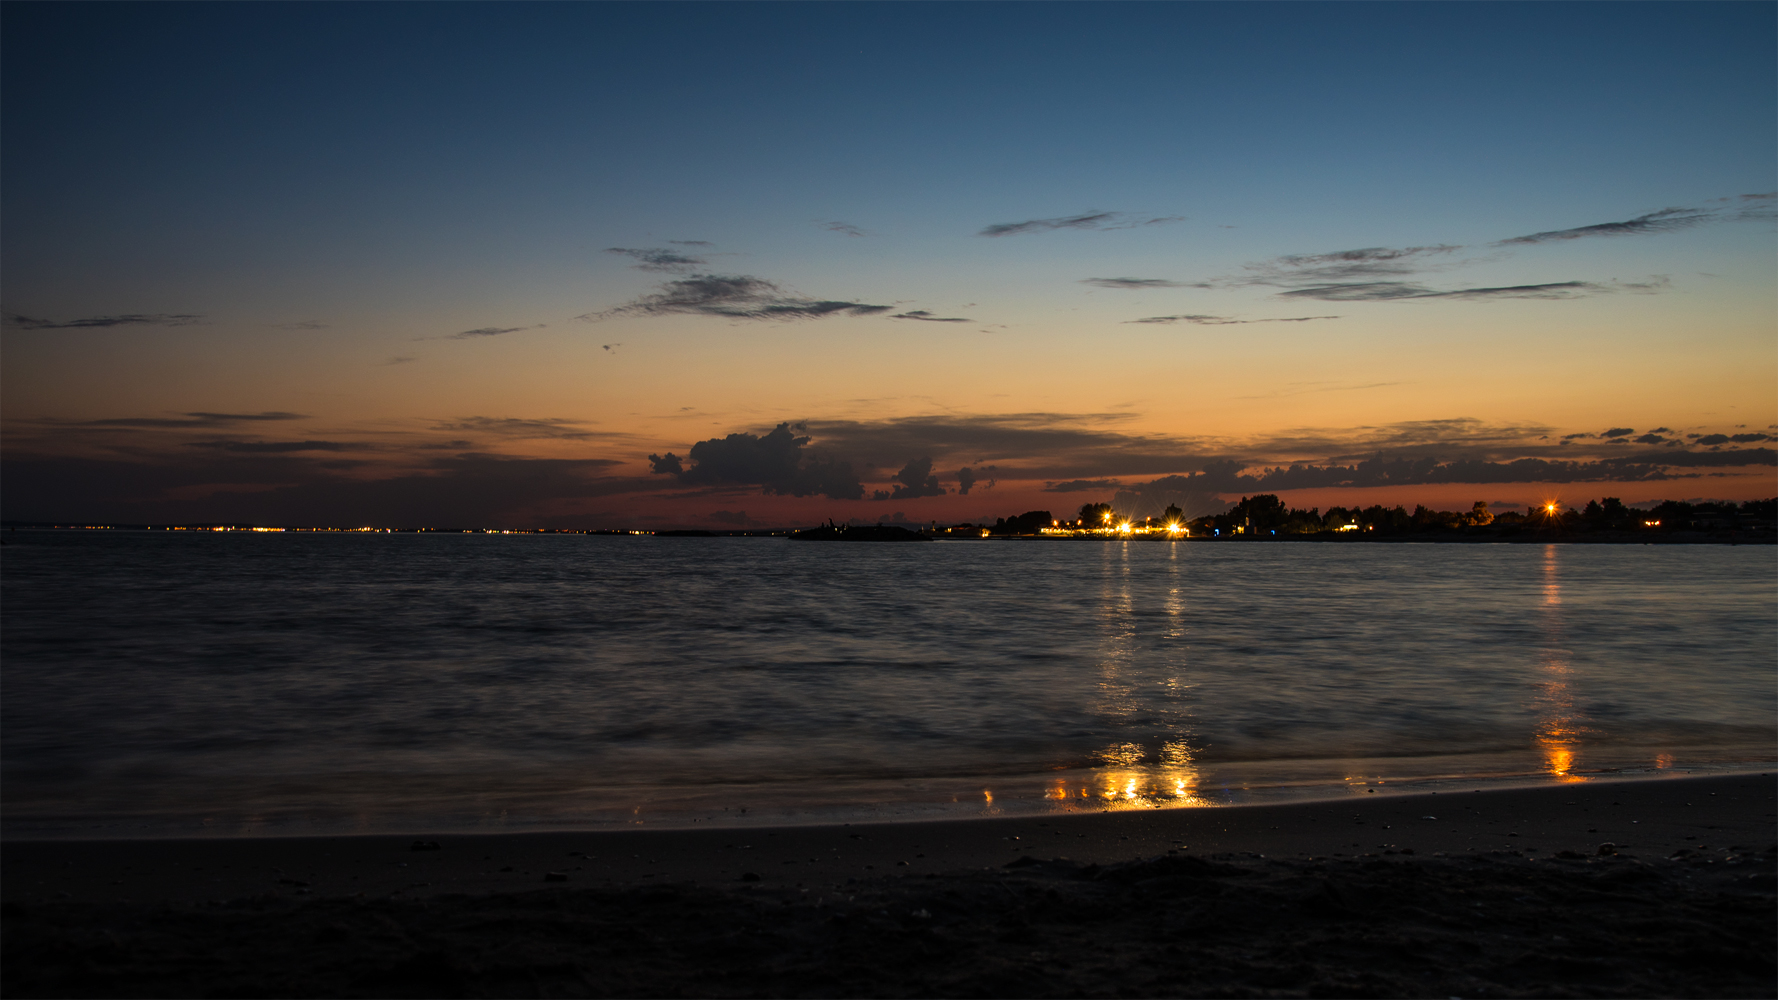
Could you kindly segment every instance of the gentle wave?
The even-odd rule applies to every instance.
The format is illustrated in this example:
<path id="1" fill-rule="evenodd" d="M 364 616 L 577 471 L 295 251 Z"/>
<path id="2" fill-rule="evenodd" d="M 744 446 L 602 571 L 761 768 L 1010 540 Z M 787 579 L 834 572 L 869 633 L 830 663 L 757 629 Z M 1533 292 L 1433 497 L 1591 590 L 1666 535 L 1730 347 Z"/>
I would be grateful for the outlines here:
<path id="1" fill-rule="evenodd" d="M 1778 593 L 1769 547 L 962 541 L 911 545 L 825 545 L 764 538 L 11 532 L 3 569 L 5 832 L 10 837 L 508 827 L 972 815 L 1013 810 L 1197 806 L 1376 783 L 1549 779 L 1765 764 L 1773 760 Z"/>

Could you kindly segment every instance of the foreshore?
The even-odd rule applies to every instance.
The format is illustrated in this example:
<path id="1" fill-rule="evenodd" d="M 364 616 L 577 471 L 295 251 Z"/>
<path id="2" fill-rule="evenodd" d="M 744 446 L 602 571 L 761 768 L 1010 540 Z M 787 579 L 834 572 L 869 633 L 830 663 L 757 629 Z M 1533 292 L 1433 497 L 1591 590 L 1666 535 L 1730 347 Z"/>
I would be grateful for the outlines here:
<path id="1" fill-rule="evenodd" d="M 1778 783 L 1770 772 L 1427 794 L 1378 793 L 1272 805 L 873 825 L 414 836 L 7 842 L 0 849 L 5 925 L 3 985 L 7 996 L 580 996 L 637 995 L 1774 996 L 1774 876 L 1778 863 Z"/>

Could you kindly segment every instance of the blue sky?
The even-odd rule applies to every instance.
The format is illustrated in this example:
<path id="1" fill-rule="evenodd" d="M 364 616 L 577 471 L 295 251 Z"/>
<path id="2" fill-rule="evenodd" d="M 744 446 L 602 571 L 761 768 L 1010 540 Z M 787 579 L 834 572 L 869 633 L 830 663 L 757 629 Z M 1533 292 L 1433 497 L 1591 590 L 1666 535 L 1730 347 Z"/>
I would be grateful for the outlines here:
<path id="1" fill-rule="evenodd" d="M 1035 501 L 1072 479 L 1127 486 L 1228 461 L 1331 463 L 1372 451 L 1511 462 L 1572 433 L 1669 427 L 1670 436 L 1766 433 L 1776 421 L 1771 200 L 1775 164 L 1774 7 L 1763 4 L 739 4 L 9 5 L 4 9 L 5 412 L 9 454 L 35 463 L 8 481 L 7 516 L 314 518 L 365 515 L 694 523 L 743 502 L 787 520 L 880 508 L 867 499 L 787 496 L 759 474 L 693 490 L 651 467 L 646 456 L 801 421 L 808 454 L 851 463 L 870 497 L 907 463 L 929 456 L 952 492 L 911 498 L 907 516 L 965 517 Z M 1770 446 L 1744 440 L 1745 466 L 1640 463 L 1625 485 L 1568 488 L 1653 496 L 1772 492 Z M 755 280 L 740 303 L 846 302 L 887 308 L 783 321 L 644 304 L 698 273 Z M 519 483 L 551 461 L 569 478 L 554 497 L 477 479 L 480 507 L 430 511 L 413 486 L 450 474 L 440 456 L 480 460 Z M 970 436 L 983 424 L 1100 432 L 1079 448 L 1154 456 L 1124 466 Z M 125 423 L 192 413 L 293 413 L 289 420 L 160 427 Z M 964 465 L 999 469 L 994 501 L 955 492 Z M 1307 258 L 1382 247 L 1356 279 Z M 895 428 L 942 417 L 956 432 L 908 439 Z M 1468 420 L 1488 438 L 1402 430 Z M 1540 486 L 1490 486 L 1502 501 L 1536 500 Z M 580 428 L 535 438 L 463 427 Z M 613 248 L 680 254 L 661 267 Z M 1628 461 L 1601 437 L 1588 461 Z"/>

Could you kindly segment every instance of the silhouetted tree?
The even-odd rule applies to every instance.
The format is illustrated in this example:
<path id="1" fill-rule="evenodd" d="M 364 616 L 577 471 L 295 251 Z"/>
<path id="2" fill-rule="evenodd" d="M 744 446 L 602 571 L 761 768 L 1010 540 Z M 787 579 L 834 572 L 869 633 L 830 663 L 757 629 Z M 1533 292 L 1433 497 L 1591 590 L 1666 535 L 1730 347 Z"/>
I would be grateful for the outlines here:
<path id="1" fill-rule="evenodd" d="M 997 534 L 1035 534 L 1042 528 L 1051 526 L 1053 519 L 1050 511 L 1029 511 L 1011 518 L 999 518 L 991 532 Z"/>
<path id="2" fill-rule="evenodd" d="M 1107 503 L 1090 503 L 1082 506 L 1079 512 L 1079 519 L 1083 527 L 1090 528 L 1101 527 L 1113 517 L 1113 508 Z"/>

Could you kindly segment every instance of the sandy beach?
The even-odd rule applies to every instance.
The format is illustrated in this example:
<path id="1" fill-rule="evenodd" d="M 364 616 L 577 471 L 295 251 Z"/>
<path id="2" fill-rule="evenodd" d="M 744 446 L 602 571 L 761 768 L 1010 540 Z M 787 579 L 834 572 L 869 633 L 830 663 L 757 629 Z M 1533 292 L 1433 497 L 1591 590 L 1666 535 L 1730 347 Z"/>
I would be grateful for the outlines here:
<path id="1" fill-rule="evenodd" d="M 1364 793 L 1329 801 L 1228 808 L 876 825 L 575 833 L 5 843 L 5 990 L 8 996 L 834 996 L 838 995 L 1573 996 L 1774 996 L 1775 781 L 1769 772 L 1430 794 Z"/>

